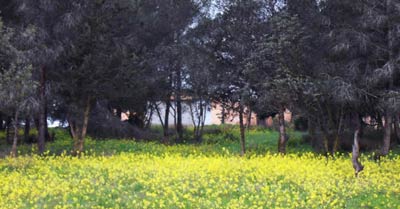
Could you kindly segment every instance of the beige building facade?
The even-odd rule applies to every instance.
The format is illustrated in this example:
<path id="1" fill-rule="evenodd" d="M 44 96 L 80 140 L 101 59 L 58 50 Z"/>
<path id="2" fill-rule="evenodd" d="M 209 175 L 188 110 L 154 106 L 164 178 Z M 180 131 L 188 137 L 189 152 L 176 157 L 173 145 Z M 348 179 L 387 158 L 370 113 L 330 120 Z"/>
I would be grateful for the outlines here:
<path id="1" fill-rule="evenodd" d="M 253 112 L 251 114 L 251 119 L 249 120 L 249 114 L 247 109 L 245 109 L 246 114 L 244 114 L 244 122 L 246 126 L 249 121 L 252 127 L 258 125 L 263 124 L 267 126 L 272 126 L 273 124 L 273 119 L 272 117 L 268 117 L 265 121 L 259 121 L 257 117 L 257 114 Z M 224 111 L 222 106 L 219 104 L 213 104 L 210 113 L 210 121 L 212 125 L 220 125 L 222 122 L 222 115 Z M 239 114 L 235 112 L 226 112 L 225 110 L 225 124 L 239 125 Z M 292 118 L 292 113 L 288 110 L 286 110 L 284 114 L 285 121 L 287 122 L 291 122 Z"/>
<path id="2" fill-rule="evenodd" d="M 213 103 L 207 111 L 206 116 L 205 125 L 222 125 L 222 117 L 223 109 L 221 105 Z M 252 112 L 250 122 L 250 126 L 263 125 L 269 127 L 273 125 L 273 119 L 271 116 L 263 121 L 258 120 L 256 113 Z M 239 114 L 236 112 L 231 112 L 225 111 L 225 124 L 239 125 Z M 191 115 L 187 104 L 183 103 L 183 113 L 182 117 L 183 121 L 183 125 L 188 126 L 192 126 L 193 124 Z M 160 119 L 156 113 L 152 117 L 152 124 L 161 124 Z M 292 114 L 288 109 L 285 113 L 285 119 L 288 123 L 292 120 Z M 247 125 L 248 121 L 249 114 L 247 109 L 245 109 L 246 114 L 244 114 L 244 124 Z M 172 110 L 169 119 L 170 119 L 169 124 L 174 125 L 174 114 Z M 160 112 L 163 114 L 165 112 L 165 108 L 162 104 L 160 107 Z M 127 120 L 127 115 L 122 113 L 122 120 Z"/>

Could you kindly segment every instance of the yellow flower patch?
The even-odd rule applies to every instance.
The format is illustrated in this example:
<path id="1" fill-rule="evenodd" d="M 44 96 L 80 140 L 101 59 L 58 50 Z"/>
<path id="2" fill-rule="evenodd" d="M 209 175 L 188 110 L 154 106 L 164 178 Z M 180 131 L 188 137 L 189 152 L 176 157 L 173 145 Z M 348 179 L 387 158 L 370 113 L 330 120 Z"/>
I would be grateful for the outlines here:
<path id="1" fill-rule="evenodd" d="M 271 154 L 243 157 L 231 154 L 216 154 L 204 155 L 199 151 L 192 151 L 198 154 L 184 155 L 179 154 L 179 149 L 175 148 L 175 154 L 171 152 L 163 154 L 123 153 L 110 156 L 83 155 L 80 159 L 64 155 L 56 157 L 52 156 L 45 157 L 31 156 L 21 157 L 14 159 L 8 158 L 0 160 L 0 208 L 126 208 L 261 208 L 400 208 L 400 160 L 399 156 L 383 160 L 379 163 L 363 158 L 365 169 L 356 179 L 349 157 L 339 156 L 334 159 L 308 153 L 300 155 L 291 154 L 286 156 Z"/>

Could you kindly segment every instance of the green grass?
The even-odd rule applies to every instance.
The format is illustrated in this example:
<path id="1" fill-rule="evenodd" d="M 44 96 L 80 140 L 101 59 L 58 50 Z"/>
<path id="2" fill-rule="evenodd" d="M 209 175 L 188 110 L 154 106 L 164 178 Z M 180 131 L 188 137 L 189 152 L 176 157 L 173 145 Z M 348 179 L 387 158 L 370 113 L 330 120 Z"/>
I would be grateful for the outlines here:
<path id="1" fill-rule="evenodd" d="M 166 150 L 173 153 L 179 150 L 183 156 L 193 154 L 194 151 L 203 153 L 206 155 L 213 155 L 227 152 L 231 154 L 240 154 L 239 137 L 239 131 L 235 126 L 222 128 L 221 132 L 210 134 L 205 134 L 204 139 L 204 143 L 200 144 L 188 144 L 164 146 L 165 145 L 157 145 L 158 141 L 148 142 L 143 142 L 131 140 L 116 139 L 98 140 L 93 140 L 90 136 L 86 138 L 85 146 L 85 150 L 91 154 L 104 155 L 111 155 L 124 152 L 145 153 L 157 153 L 161 154 Z M 248 155 L 262 155 L 268 153 L 276 153 L 277 149 L 278 132 L 267 129 L 259 129 L 255 130 L 246 131 L 246 144 Z M 50 132 L 54 132 L 56 137 L 55 141 L 46 144 L 47 155 L 59 155 L 62 153 L 69 153 L 72 148 L 72 140 L 67 132 L 63 129 L 51 129 Z M 302 142 L 302 137 L 303 133 L 294 131 L 288 131 L 290 138 L 288 145 L 288 153 L 296 153 L 312 151 L 310 146 Z M 20 143 L 18 150 L 21 155 L 36 153 L 37 148 L 37 144 L 28 144 Z M 0 149 L 2 153 L 3 157 L 8 154 L 10 147 L 3 139 L 0 144 Z M 5 134 L 0 131 L 0 137 Z M 22 131 L 19 137 L 22 138 Z M 214 129 L 219 127 L 213 127 Z"/>

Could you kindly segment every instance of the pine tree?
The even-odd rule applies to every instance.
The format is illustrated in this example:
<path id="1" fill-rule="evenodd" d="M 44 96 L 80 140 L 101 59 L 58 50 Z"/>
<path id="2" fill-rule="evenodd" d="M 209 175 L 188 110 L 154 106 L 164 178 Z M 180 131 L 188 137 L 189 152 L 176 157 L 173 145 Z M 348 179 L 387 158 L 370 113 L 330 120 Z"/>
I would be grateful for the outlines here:
<path id="1" fill-rule="evenodd" d="M 14 158 L 17 154 L 18 132 L 20 117 L 28 114 L 37 107 L 37 103 L 34 91 L 36 84 L 32 77 L 32 69 L 23 52 L 19 51 L 12 43 L 11 37 L 17 36 L 14 31 L 5 28 L 0 20 L 0 54 L 2 59 L 0 61 L 0 111 L 6 113 L 10 116 L 12 116 L 13 130 L 14 133 L 12 147 L 10 154 Z"/>

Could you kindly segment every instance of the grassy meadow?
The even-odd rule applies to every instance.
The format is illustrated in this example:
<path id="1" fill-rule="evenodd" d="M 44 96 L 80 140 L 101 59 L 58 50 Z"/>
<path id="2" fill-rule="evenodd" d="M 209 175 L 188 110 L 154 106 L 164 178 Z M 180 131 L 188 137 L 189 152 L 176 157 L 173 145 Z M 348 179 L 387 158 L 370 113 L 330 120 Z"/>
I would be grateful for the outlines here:
<path id="1" fill-rule="evenodd" d="M 302 142 L 302 133 L 292 131 L 286 157 L 276 154 L 276 145 L 277 133 L 269 130 L 252 130 L 247 133 L 248 137 L 247 143 L 248 151 L 245 157 L 240 157 L 236 129 L 230 129 L 222 133 L 206 135 L 204 144 L 193 144 L 168 146 L 153 142 L 137 142 L 133 140 L 88 140 L 85 153 L 79 157 L 72 157 L 65 150 L 70 150 L 71 140 L 64 131 L 56 130 L 57 141 L 47 144 L 48 151 L 46 156 L 35 156 L 35 145 L 19 145 L 20 155 L 16 158 L 4 157 L 0 159 L 0 208 L 206 208 L 392 208 L 400 208 L 400 157 L 397 150 L 378 162 L 374 161 L 369 154 L 363 154 L 362 159 L 365 169 L 356 179 L 348 154 L 339 154 L 333 157 L 326 157 L 312 152 L 312 148 Z M 6 149 L 6 145 L 2 144 L 3 153 Z"/>

